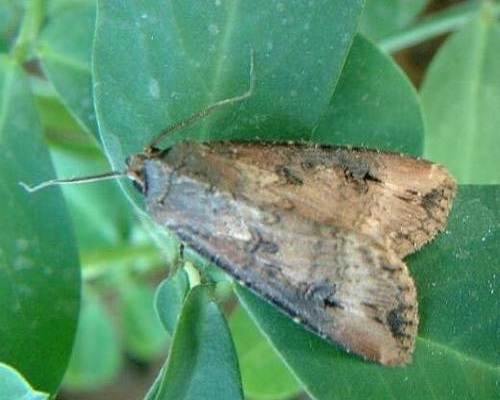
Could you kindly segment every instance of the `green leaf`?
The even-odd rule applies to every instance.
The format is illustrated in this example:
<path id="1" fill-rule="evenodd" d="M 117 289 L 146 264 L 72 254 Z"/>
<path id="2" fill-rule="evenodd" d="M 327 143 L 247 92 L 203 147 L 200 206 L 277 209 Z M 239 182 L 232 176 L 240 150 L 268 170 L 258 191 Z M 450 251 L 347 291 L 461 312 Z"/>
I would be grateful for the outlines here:
<path id="1" fill-rule="evenodd" d="M 298 395 L 301 390 L 301 386 L 286 367 L 269 342 L 258 330 L 245 311 L 241 306 L 231 313 L 230 326 L 240 365 L 243 386 L 245 395 L 250 398 L 255 399 L 271 399 L 275 400 L 292 398 Z"/>
<path id="2" fill-rule="evenodd" d="M 361 31 L 369 37 L 374 40 L 382 38 L 401 29 L 410 24 L 419 13 L 424 9 L 427 4 L 428 0 L 367 0 L 360 27 Z"/>
<path id="3" fill-rule="evenodd" d="M 34 95 L 35 95 L 41 123 L 45 133 L 50 139 L 53 135 L 52 132 L 60 133 L 60 136 L 65 138 L 67 132 L 82 132 L 81 124 L 77 122 L 66 107 L 61 101 L 55 90 L 49 81 L 31 76 L 31 85 Z"/>
<path id="4" fill-rule="evenodd" d="M 151 0 L 142 2 L 114 0 L 99 3 L 93 67 L 96 107 L 103 141 L 115 168 L 123 168 L 125 156 L 141 151 L 148 140 L 156 136 L 167 126 L 219 100 L 241 94 L 248 89 L 251 48 L 255 54 L 256 91 L 250 99 L 241 104 L 228 106 L 189 129 L 184 129 L 179 136 L 203 139 L 230 138 L 292 139 L 307 136 L 331 97 L 356 30 L 362 7 L 362 0 L 345 0 L 308 2 L 292 1 L 275 3 L 264 0 L 249 2 L 229 2 L 209 0 L 159 2 Z"/>
<path id="5" fill-rule="evenodd" d="M 420 106 L 417 95 L 408 79 L 392 60 L 359 34 L 354 41 L 334 94 L 311 139 L 319 142 L 362 146 L 420 155 L 423 149 L 424 125 Z"/>
<path id="6" fill-rule="evenodd" d="M 71 390 L 92 390 L 109 383 L 117 376 L 121 366 L 121 347 L 111 318 L 98 296 L 86 292 L 82 307 L 72 358 L 63 382 L 64 386 Z"/>
<path id="7" fill-rule="evenodd" d="M 187 276 L 183 268 L 179 268 L 174 274 L 160 284 L 156 293 L 155 304 L 158 316 L 164 327 L 169 334 L 172 335 L 178 320 L 182 305 L 189 288 L 189 284 Z"/>
<path id="8" fill-rule="evenodd" d="M 459 187 L 459 195 L 455 202 L 446 232 L 419 253 L 411 257 L 412 272 L 420 292 L 420 312 L 421 316 L 420 335 L 433 352 L 442 352 L 445 356 L 453 352 L 458 353 L 463 362 L 482 363 L 483 367 L 500 365 L 500 354 L 497 350 L 500 346 L 500 322 L 498 316 L 500 305 L 499 289 L 500 268 L 497 261 L 500 255 L 500 186 L 463 185 Z M 500 378 L 500 370 L 496 369 L 497 378 Z"/>
<path id="9" fill-rule="evenodd" d="M 36 391 L 29 385 L 19 372 L 5 364 L 0 363 L 0 391 L 2 399 L 17 400 L 44 400 L 49 398 L 49 394 Z"/>
<path id="10" fill-rule="evenodd" d="M 0 301 L 2 305 L 0 315 L 0 359 L 16 368 L 39 390 L 54 393 L 59 385 L 69 359 L 77 321 L 80 288 L 78 258 L 68 216 L 60 193 L 57 189 L 31 194 L 20 188 L 19 181 L 31 183 L 52 179 L 53 173 L 49 156 L 40 140 L 41 132 L 33 97 L 23 70 L 13 62 L 4 58 L 0 58 L 0 167 L 0 195 L 2 209 L 0 216 Z"/>
<path id="11" fill-rule="evenodd" d="M 212 299 L 211 286 L 200 285 L 193 288 L 186 297 L 173 338 L 168 360 L 155 384 L 146 397 L 148 399 L 174 399 L 178 400 L 191 399 L 226 399 L 230 400 L 243 399 L 237 359 L 227 324 L 216 303 Z"/>
<path id="12" fill-rule="evenodd" d="M 97 135 L 98 131 L 93 104 L 93 91 L 90 66 L 92 44 L 96 9 L 94 4 L 81 4 L 59 12 L 52 15 L 40 36 L 38 43 L 38 53 L 45 74 L 60 95 L 63 101 L 87 130 Z"/>
<path id="13" fill-rule="evenodd" d="M 500 187 L 462 187 L 450 217 L 448 230 L 408 260 L 415 278 L 420 302 L 419 310 L 420 320 L 419 336 L 413 362 L 405 367 L 387 368 L 351 356 L 309 332 L 245 289 L 238 287 L 236 292 L 245 306 L 311 396 L 318 399 L 331 399 L 382 398 L 395 397 L 399 399 L 460 398 L 486 399 L 495 397 L 500 378 L 498 349 L 500 345 L 497 311 L 500 307 L 498 295 L 498 270 L 496 261 L 500 255 L 498 244 L 500 231 L 499 213 Z"/>
<path id="14" fill-rule="evenodd" d="M 167 336 L 154 309 L 154 290 L 149 286 L 136 280 L 126 279 L 121 282 L 120 289 L 121 313 L 123 328 L 124 345 L 127 352 L 136 359 L 145 362 L 156 360 L 166 347 L 166 342 Z"/>
<path id="15" fill-rule="evenodd" d="M 429 67 L 421 92 L 422 103 L 426 115 L 428 136 L 426 138 L 425 156 L 435 161 L 439 161 L 448 167 L 460 183 L 499 183 L 500 137 L 498 130 L 500 123 L 500 51 L 500 23 L 490 19 L 484 12 L 482 16 L 460 32 L 450 37 L 446 43 L 442 46 Z"/>

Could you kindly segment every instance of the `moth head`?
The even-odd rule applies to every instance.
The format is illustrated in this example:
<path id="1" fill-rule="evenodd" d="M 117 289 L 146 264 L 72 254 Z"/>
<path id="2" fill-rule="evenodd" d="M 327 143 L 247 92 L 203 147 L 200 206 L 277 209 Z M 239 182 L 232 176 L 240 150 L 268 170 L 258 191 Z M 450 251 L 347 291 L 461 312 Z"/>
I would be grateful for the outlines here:
<path id="1" fill-rule="evenodd" d="M 141 153 L 131 156 L 127 157 L 126 161 L 127 169 L 127 175 L 132 181 L 134 185 L 140 192 L 145 194 L 147 190 L 147 183 L 145 171 L 145 161 L 152 158 L 157 157 L 160 152 L 158 149 L 151 147 Z"/>

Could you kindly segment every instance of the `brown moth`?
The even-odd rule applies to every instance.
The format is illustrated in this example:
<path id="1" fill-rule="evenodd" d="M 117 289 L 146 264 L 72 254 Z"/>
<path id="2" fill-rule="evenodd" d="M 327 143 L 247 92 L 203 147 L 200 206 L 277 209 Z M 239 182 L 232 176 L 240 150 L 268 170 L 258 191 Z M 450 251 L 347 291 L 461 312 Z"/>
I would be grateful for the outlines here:
<path id="1" fill-rule="evenodd" d="M 240 96 L 223 100 L 172 126 L 150 143 L 143 152 L 131 158 L 126 172 L 112 172 L 95 176 L 49 181 L 33 187 L 22 184 L 30 192 L 52 185 L 129 176 L 144 194 L 148 213 L 156 222 L 174 232 L 183 241 L 267 300 L 317 334 L 365 358 L 390 366 L 408 363 L 411 359 L 418 327 L 418 308 L 414 283 L 402 258 L 418 249 L 444 228 L 456 189 L 456 183 L 444 167 L 413 157 L 367 149 L 293 143 L 212 142 L 208 143 L 185 141 L 160 151 L 155 145 L 172 133 L 199 120 L 223 105 L 247 99 L 253 93 L 253 56 L 250 70 L 251 82 L 249 90 Z"/>
<path id="2" fill-rule="evenodd" d="M 144 193 L 148 213 L 158 223 L 176 233 L 180 239 L 231 274 L 259 295 L 316 333 L 366 358 L 391 366 L 409 362 L 414 348 L 418 324 L 417 304 L 415 286 L 402 257 L 418 249 L 443 229 L 456 189 L 455 181 L 443 167 L 417 158 L 373 150 L 305 144 L 222 142 L 202 143 L 186 141 L 161 151 L 152 149 L 133 158 L 128 173 Z"/>

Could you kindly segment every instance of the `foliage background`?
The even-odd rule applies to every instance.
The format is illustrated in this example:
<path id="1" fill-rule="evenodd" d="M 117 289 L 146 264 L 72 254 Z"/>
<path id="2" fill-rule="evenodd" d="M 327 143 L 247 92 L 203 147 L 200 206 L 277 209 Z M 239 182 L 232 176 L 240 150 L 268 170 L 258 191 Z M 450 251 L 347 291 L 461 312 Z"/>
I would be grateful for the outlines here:
<path id="1" fill-rule="evenodd" d="M 464 2 L 418 21 L 419 12 L 434 5 L 423 1 L 367 1 L 362 15 L 363 1 L 278 2 L 170 1 L 118 2 L 54 1 L 8 2 L 0 5 L 0 90 L 1 185 L 0 284 L 0 360 L 15 367 L 40 392 L 55 393 L 62 379 L 67 392 L 96 389 L 112 382 L 125 364 L 147 365 L 159 359 L 170 342 L 169 358 L 147 398 L 199 398 L 200 394 L 223 393 L 229 398 L 281 399 L 292 398 L 304 391 L 312 398 L 494 398 L 499 386 L 498 351 L 500 340 L 498 316 L 499 173 L 500 37 L 498 2 Z M 406 368 L 389 369 L 361 361 L 313 336 L 188 251 L 186 266 L 160 285 L 155 297 L 155 285 L 178 260 L 178 242 L 167 233 L 157 231 L 141 213 L 140 197 L 125 183 L 121 189 L 116 182 L 62 188 L 69 214 L 58 189 L 27 195 L 17 182 L 39 182 L 54 176 L 81 176 L 111 168 L 122 169 L 125 157 L 141 150 L 144 143 L 168 125 L 215 101 L 246 90 L 250 48 L 256 51 L 257 91 L 250 101 L 224 109 L 192 128 L 179 133 L 173 140 L 187 138 L 307 139 L 321 142 L 355 144 L 420 155 L 445 164 L 462 184 L 446 232 L 408 261 L 419 292 L 421 324 L 414 362 Z M 387 54 L 449 30 L 457 30 L 442 44 L 426 70 L 419 94 Z M 6 394 L 28 393 L 33 398 L 42 398 L 10 368 L 1 367 L 0 386 Z M 233 288 L 244 307 L 234 308 Z M 79 323 L 72 359 L 68 365 L 79 315 Z M 216 282 L 189 289 L 199 280 Z"/>

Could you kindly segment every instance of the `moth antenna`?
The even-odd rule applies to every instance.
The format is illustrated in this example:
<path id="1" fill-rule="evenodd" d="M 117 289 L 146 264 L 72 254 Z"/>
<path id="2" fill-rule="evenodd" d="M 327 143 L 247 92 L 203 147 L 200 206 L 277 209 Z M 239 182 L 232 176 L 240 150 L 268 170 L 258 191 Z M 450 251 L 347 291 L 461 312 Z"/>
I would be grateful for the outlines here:
<path id="1" fill-rule="evenodd" d="M 118 178 L 127 177 L 127 172 L 123 171 L 113 171 L 89 176 L 58 179 L 48 180 L 37 185 L 31 186 L 23 182 L 19 182 L 19 185 L 23 187 L 24 189 L 30 193 L 32 193 L 51 186 L 67 185 L 69 184 L 86 183 L 114 179 Z"/>
<path id="2" fill-rule="evenodd" d="M 234 97 L 221 100 L 202 110 L 196 112 L 187 118 L 172 125 L 166 128 L 166 130 L 148 143 L 146 150 L 155 147 L 157 147 L 158 143 L 174 133 L 199 121 L 218 109 L 226 105 L 242 101 L 249 98 L 253 93 L 255 85 L 254 56 L 254 50 L 252 49 L 250 53 L 249 86 L 247 90 L 242 94 Z"/>

